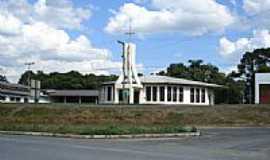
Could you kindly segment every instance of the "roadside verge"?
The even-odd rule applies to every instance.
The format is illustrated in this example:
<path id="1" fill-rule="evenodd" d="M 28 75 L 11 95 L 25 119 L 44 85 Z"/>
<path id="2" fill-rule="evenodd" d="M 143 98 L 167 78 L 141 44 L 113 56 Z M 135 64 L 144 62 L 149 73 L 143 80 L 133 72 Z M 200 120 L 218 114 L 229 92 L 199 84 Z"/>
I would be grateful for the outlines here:
<path id="1" fill-rule="evenodd" d="M 0 134 L 5 135 L 22 135 L 35 136 L 54 137 L 65 138 L 84 139 L 124 139 L 143 138 L 171 138 L 186 137 L 199 136 L 201 135 L 200 131 L 187 133 L 179 133 L 161 134 L 141 134 L 123 135 L 83 135 L 65 134 L 52 133 L 44 132 L 30 132 L 12 131 L 0 131 Z"/>

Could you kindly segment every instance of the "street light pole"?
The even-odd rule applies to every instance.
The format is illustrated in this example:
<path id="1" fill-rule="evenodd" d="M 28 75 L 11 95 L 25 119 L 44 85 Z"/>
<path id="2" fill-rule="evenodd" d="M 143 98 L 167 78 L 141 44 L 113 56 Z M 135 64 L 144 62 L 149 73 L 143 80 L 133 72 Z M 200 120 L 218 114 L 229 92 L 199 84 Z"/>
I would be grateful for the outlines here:
<path id="1" fill-rule="evenodd" d="M 27 63 L 23 64 L 27 66 L 28 76 L 28 81 L 27 79 L 28 83 L 28 86 L 31 86 L 31 71 L 30 73 L 31 69 L 31 65 L 32 66 L 36 63 L 34 62 L 25 62 Z"/>

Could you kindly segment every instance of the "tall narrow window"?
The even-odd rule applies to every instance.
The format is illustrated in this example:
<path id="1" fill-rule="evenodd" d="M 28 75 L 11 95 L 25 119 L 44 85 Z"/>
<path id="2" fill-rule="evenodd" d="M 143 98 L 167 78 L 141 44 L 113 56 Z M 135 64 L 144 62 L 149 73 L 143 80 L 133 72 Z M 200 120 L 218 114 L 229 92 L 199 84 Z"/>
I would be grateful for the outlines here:
<path id="1" fill-rule="evenodd" d="M 121 90 L 123 89 L 119 90 L 119 101 L 122 102 L 123 100 L 123 90 Z"/>
<path id="2" fill-rule="evenodd" d="M 163 102 L 165 101 L 165 87 L 163 86 L 161 87 L 160 88 L 160 93 L 159 91 L 160 97 L 160 101 Z"/>
<path id="3" fill-rule="evenodd" d="M 200 103 L 200 89 L 198 87 L 196 90 L 196 102 L 199 103 Z"/>
<path id="4" fill-rule="evenodd" d="M 190 91 L 190 99 L 191 103 L 192 103 L 196 102 L 194 101 L 195 99 L 194 98 L 195 92 L 194 88 L 191 88 Z"/>
<path id="5" fill-rule="evenodd" d="M 179 90 L 179 102 L 183 102 L 184 98 L 184 92 L 183 87 L 180 87 Z"/>
<path id="6" fill-rule="evenodd" d="M 171 95 L 172 89 L 169 85 L 167 88 L 167 100 L 169 103 L 172 99 Z"/>
<path id="7" fill-rule="evenodd" d="M 173 87 L 173 101 L 176 102 L 177 102 L 177 87 Z"/>
<path id="8" fill-rule="evenodd" d="M 204 89 L 200 90 L 202 91 L 201 95 L 201 99 L 202 103 L 205 103 L 205 99 L 206 95 L 205 97 L 206 90 Z"/>
<path id="9" fill-rule="evenodd" d="M 157 100 L 157 87 L 154 86 L 152 89 L 153 97 L 153 101 L 156 102 Z"/>
<path id="10" fill-rule="evenodd" d="M 151 101 L 151 91 L 152 93 L 151 88 L 149 85 L 147 88 L 146 86 L 146 99 L 147 101 Z"/>
<path id="11" fill-rule="evenodd" d="M 112 87 L 107 87 L 107 101 L 111 101 L 112 99 Z"/>

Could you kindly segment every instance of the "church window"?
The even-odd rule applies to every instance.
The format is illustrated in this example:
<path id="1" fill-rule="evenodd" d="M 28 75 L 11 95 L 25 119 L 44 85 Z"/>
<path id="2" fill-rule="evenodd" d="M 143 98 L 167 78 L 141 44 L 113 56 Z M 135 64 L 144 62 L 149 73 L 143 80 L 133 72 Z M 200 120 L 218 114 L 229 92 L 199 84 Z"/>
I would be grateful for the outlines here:
<path id="1" fill-rule="evenodd" d="M 173 101 L 176 102 L 177 100 L 177 87 L 173 87 Z"/>
<path id="2" fill-rule="evenodd" d="M 160 93 L 159 91 L 160 95 L 160 101 L 164 102 L 165 100 L 165 87 L 163 86 L 161 87 L 160 88 Z"/>
<path id="3" fill-rule="evenodd" d="M 149 86 L 147 87 L 146 88 L 146 99 L 147 101 L 151 101 L 152 98 L 151 97 L 152 90 L 150 86 Z"/>
<path id="4" fill-rule="evenodd" d="M 184 94 L 183 87 L 180 87 L 179 90 L 179 102 L 183 102 L 184 96 Z"/>
<path id="5" fill-rule="evenodd" d="M 167 90 L 167 101 L 169 101 L 169 103 L 172 99 L 171 95 L 172 89 L 172 87 L 168 87 Z"/>
<path id="6" fill-rule="evenodd" d="M 112 87 L 107 87 L 107 101 L 111 101 L 112 99 Z"/>
<path id="7" fill-rule="evenodd" d="M 202 89 L 201 98 L 202 103 L 205 103 L 205 99 L 206 95 L 205 97 L 206 90 L 204 89 Z"/>
<path id="8" fill-rule="evenodd" d="M 196 102 L 194 101 L 194 97 L 195 93 L 194 92 L 194 88 L 191 88 L 190 91 L 190 99 L 191 103 L 192 103 Z"/>
<path id="9" fill-rule="evenodd" d="M 123 90 L 119 90 L 119 101 L 122 102 L 123 100 Z"/>
<path id="10" fill-rule="evenodd" d="M 198 87 L 196 90 L 196 102 L 199 103 L 200 103 L 200 89 Z"/>
<path id="11" fill-rule="evenodd" d="M 157 87 L 153 87 L 152 90 L 153 88 L 152 94 L 153 92 L 153 101 L 156 102 L 157 100 Z"/>

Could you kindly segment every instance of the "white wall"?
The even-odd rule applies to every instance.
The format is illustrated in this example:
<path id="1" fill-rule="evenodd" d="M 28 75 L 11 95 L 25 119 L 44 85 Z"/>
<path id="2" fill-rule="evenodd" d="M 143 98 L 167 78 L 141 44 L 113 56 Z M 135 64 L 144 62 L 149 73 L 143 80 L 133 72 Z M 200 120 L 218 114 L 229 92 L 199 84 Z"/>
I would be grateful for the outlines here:
<path id="1" fill-rule="evenodd" d="M 180 85 L 164 85 L 160 84 L 154 85 L 147 84 L 143 86 L 143 87 L 140 91 L 140 104 L 157 104 L 176 105 L 184 104 L 191 105 L 213 105 L 214 101 L 212 101 L 210 101 L 209 96 L 211 96 L 213 100 L 214 100 L 214 94 L 212 90 L 212 89 L 204 87 L 193 87 Z M 119 104 L 118 94 L 118 90 L 115 89 L 118 88 L 112 85 L 107 85 L 102 87 L 100 94 L 100 104 Z M 151 101 L 147 101 L 146 92 L 146 87 L 148 87 L 148 86 L 153 88 L 153 86 L 157 87 L 157 101 L 153 101 L 153 93 L 152 91 Z M 173 101 L 173 88 L 171 94 L 172 99 L 171 101 L 167 101 L 167 88 L 168 86 L 175 87 L 177 87 L 177 102 Z M 205 102 L 203 103 L 200 96 L 200 102 L 196 103 L 196 89 L 198 88 L 200 91 L 200 95 L 203 95 L 202 94 L 202 89 L 205 89 Z M 160 88 L 161 86 L 165 87 L 165 90 L 164 101 L 160 101 L 159 92 L 160 94 Z M 191 104 L 190 93 L 190 88 L 194 88 L 195 90 L 195 102 Z M 178 88 L 183 87 L 184 96 L 183 98 L 183 102 L 179 102 L 179 97 L 178 95 L 180 91 Z M 112 100 L 110 101 L 107 100 L 107 95 L 108 87 L 112 87 Z"/>
<path id="2" fill-rule="evenodd" d="M 105 85 L 107 86 L 103 86 L 100 92 L 100 96 L 99 103 L 102 104 L 115 104 L 115 98 L 118 94 L 116 96 L 117 91 L 116 93 L 114 85 Z M 108 94 L 107 96 L 108 88 L 111 87 L 111 101 L 108 101 Z"/>
<path id="3" fill-rule="evenodd" d="M 141 94 L 142 94 L 143 99 L 141 101 L 140 100 L 141 104 L 157 104 L 176 105 L 183 104 L 192 105 L 212 105 L 209 99 L 209 93 L 209 92 L 211 93 L 211 89 L 203 87 L 192 87 L 188 86 L 176 85 L 144 85 L 144 88 Z M 160 101 L 160 98 L 158 94 L 157 98 L 157 101 L 153 101 L 153 94 L 152 92 L 151 101 L 147 101 L 146 92 L 146 87 L 151 87 L 155 86 L 158 88 L 158 93 L 160 92 L 159 89 L 162 86 L 166 87 L 165 88 L 165 101 Z M 167 101 L 167 94 L 168 90 L 167 89 L 169 86 L 173 88 L 173 87 L 177 87 L 177 102 L 173 101 L 173 90 L 172 88 L 171 97 L 172 97 L 171 101 Z M 180 103 L 178 93 L 179 95 L 179 88 L 183 86 L 184 96 L 183 102 L 181 102 Z M 193 88 L 195 89 L 195 93 L 194 97 L 195 99 L 194 103 L 191 103 L 190 94 L 190 89 Z M 196 102 L 196 89 L 198 88 L 200 91 L 200 102 Z M 205 102 L 203 103 L 201 99 L 202 91 L 202 89 L 205 89 Z M 214 99 L 214 97 L 213 94 L 210 94 L 212 97 L 213 95 L 212 99 Z M 214 103 L 213 101 L 212 103 Z M 153 89 L 152 90 L 153 92 Z"/>

